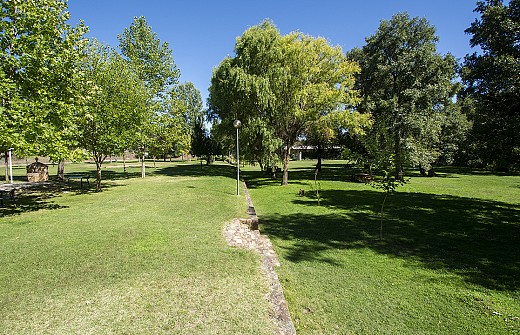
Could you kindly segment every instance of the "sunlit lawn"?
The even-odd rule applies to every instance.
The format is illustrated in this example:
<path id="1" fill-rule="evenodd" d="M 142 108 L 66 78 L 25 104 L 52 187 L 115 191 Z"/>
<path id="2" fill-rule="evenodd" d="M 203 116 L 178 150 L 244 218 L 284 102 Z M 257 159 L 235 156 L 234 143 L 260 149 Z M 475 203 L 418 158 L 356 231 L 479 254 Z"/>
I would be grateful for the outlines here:
<path id="1" fill-rule="evenodd" d="M 100 193 L 79 189 L 79 181 L 74 181 L 63 193 L 47 191 L 44 196 L 18 197 L 16 209 L 10 202 L 0 212 L 0 334 L 273 334 L 266 300 L 267 284 L 260 272 L 259 259 L 255 254 L 228 247 L 222 235 L 224 222 L 245 212 L 246 202 L 235 195 L 234 170 L 228 166 L 218 165 L 202 168 L 197 164 L 159 163 L 156 169 L 149 168 L 147 179 L 131 178 L 139 175 L 139 167 L 131 167 L 125 176 L 120 167 L 109 168 L 105 173 L 104 191 Z M 93 174 L 93 164 L 66 165 L 66 174 Z M 55 174 L 55 167 L 51 167 L 50 174 Z M 20 176 L 24 169 L 15 169 Z"/>
<path id="2" fill-rule="evenodd" d="M 520 201 L 520 176 L 506 176 L 455 169 L 439 170 L 439 178 L 415 177 L 388 199 L 383 216 L 383 240 L 379 240 L 380 210 L 383 194 L 364 184 L 349 182 L 349 175 L 355 171 L 345 168 L 344 162 L 327 161 L 317 187 L 313 180 L 313 161 L 291 162 L 290 185 L 282 188 L 254 168 L 247 168 L 246 176 L 263 232 L 271 237 L 282 263 L 278 271 L 298 334 L 507 334 L 520 332 Z M 320 190 L 321 206 L 317 204 L 316 187 Z M 301 188 L 306 192 L 304 197 L 297 196 Z"/>

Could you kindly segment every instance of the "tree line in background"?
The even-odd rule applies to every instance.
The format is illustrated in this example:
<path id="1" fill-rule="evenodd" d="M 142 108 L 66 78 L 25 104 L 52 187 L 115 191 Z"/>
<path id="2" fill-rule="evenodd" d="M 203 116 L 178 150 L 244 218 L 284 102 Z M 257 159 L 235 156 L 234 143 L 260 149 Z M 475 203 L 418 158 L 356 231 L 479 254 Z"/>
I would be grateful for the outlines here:
<path id="1" fill-rule="evenodd" d="M 118 36 L 120 53 L 109 46 L 84 38 L 88 29 L 83 23 L 71 28 L 65 0 L 40 0 L 36 1 L 1 1 L 0 40 L 0 153 L 13 147 L 19 156 L 44 155 L 57 162 L 84 157 L 87 152 L 97 164 L 97 189 L 100 189 L 102 165 L 107 157 L 130 150 L 144 160 L 145 156 L 161 157 L 191 153 L 211 161 L 213 155 L 234 152 L 235 130 L 232 125 L 234 120 L 241 119 L 240 139 L 243 158 L 259 163 L 262 169 L 283 163 L 282 184 L 287 184 L 291 150 L 296 145 L 313 146 L 319 159 L 328 147 L 342 148 L 344 157 L 402 179 L 405 168 L 416 167 L 426 174 L 436 164 L 453 164 L 485 167 L 506 171 L 520 168 L 520 115 L 519 111 L 520 43 L 520 0 L 510 0 L 507 6 L 500 0 L 478 1 L 475 10 L 481 15 L 466 31 L 471 36 L 470 45 L 482 51 L 466 56 L 460 65 L 451 54 L 441 55 L 436 50 L 435 28 L 424 18 L 413 18 L 405 13 L 396 14 L 389 20 L 383 20 L 375 34 L 366 38 L 366 44 L 345 53 L 322 38 L 316 38 L 298 32 L 282 35 L 272 22 L 266 21 L 248 29 L 236 41 L 234 57 L 227 57 L 214 69 L 207 108 L 204 112 L 200 92 L 190 83 L 179 84 L 180 74 L 167 43 L 161 42 L 143 17 L 137 18 Z M 211 133 L 204 126 L 212 123 Z"/>

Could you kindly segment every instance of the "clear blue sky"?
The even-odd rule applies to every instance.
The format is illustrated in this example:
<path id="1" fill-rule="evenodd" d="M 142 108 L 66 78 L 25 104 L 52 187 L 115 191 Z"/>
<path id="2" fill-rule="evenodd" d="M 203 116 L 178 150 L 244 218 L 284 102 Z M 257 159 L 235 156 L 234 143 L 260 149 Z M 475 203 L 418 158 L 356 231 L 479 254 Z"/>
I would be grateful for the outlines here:
<path id="1" fill-rule="evenodd" d="M 470 37 L 463 32 L 478 17 L 473 11 L 477 0 L 339 0 L 335 1 L 325 0 L 260 0 L 256 1 L 238 0 L 228 1 L 166 0 L 69 0 L 68 4 L 71 15 L 71 24 L 76 24 L 81 18 L 90 29 L 89 35 L 114 47 L 118 46 L 117 35 L 132 23 L 134 16 L 145 16 L 148 22 L 161 40 L 169 42 L 175 61 L 181 72 L 181 82 L 191 81 L 201 92 L 205 102 L 207 97 L 213 68 L 219 64 L 227 55 L 232 55 L 236 37 L 241 35 L 247 28 L 258 24 L 265 18 L 270 18 L 283 34 L 297 30 L 309 35 L 326 37 L 332 45 L 340 45 L 345 52 L 355 47 L 363 46 L 367 37 L 375 33 L 382 19 L 389 19 L 397 12 L 407 12 L 412 16 L 424 17 L 436 27 L 439 38 L 438 51 L 442 54 L 449 52 L 461 59 L 468 53 L 474 52 L 469 45 Z"/>

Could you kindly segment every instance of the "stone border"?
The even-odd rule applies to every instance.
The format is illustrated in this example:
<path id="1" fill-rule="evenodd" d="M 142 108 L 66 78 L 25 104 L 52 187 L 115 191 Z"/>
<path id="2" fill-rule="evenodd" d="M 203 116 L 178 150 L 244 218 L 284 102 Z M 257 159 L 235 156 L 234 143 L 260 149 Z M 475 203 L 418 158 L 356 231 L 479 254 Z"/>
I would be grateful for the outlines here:
<path id="1" fill-rule="evenodd" d="M 296 331 L 292 321 L 279 279 L 274 267 L 280 266 L 278 259 L 271 242 L 267 236 L 261 235 L 258 229 L 258 218 L 244 181 L 243 187 L 248 205 L 247 213 L 249 214 L 249 219 L 234 219 L 225 225 L 223 233 L 229 245 L 255 251 L 262 257 L 262 271 L 268 280 L 269 286 L 269 293 L 265 296 L 271 305 L 273 322 L 277 325 L 279 335 L 296 335 Z"/>

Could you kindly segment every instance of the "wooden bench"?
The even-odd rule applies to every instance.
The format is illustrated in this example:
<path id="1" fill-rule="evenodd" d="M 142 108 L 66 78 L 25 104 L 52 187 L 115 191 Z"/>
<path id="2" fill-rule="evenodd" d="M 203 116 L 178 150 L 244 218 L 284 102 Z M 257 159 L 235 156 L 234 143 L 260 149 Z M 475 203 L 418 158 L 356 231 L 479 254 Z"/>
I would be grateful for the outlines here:
<path id="1" fill-rule="evenodd" d="M 67 176 L 66 178 L 68 182 L 68 183 L 70 187 L 70 181 L 74 179 L 78 180 L 79 178 L 80 182 L 80 187 L 82 190 L 83 186 L 83 180 L 85 179 L 87 183 L 89 188 L 90 188 L 90 184 L 89 180 L 90 176 L 74 175 L 70 176 Z"/>

